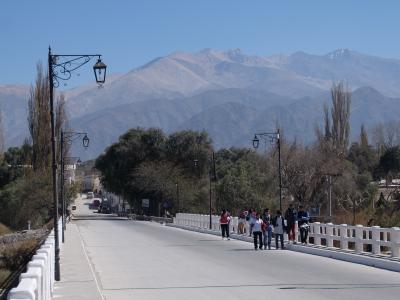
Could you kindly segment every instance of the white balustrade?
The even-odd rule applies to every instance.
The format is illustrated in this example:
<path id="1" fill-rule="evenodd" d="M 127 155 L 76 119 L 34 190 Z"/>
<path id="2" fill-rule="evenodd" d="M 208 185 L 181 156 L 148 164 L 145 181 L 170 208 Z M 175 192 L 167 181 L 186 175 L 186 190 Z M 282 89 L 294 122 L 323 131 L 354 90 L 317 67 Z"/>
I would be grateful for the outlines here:
<path id="1" fill-rule="evenodd" d="M 55 263 L 54 252 L 55 243 L 54 236 L 54 231 L 52 231 L 47 238 L 41 247 L 32 258 L 32 259 L 27 265 L 26 272 L 21 274 L 17 287 L 11 289 L 7 296 L 8 300 L 22 299 L 29 300 L 51 300 L 54 289 L 55 278 L 54 277 L 54 261 Z M 60 224 L 59 229 L 61 233 L 61 219 L 59 223 Z"/>
<path id="2" fill-rule="evenodd" d="M 313 239 L 314 245 L 330 247 L 335 249 L 336 243 L 340 244 L 339 249 L 347 251 L 352 251 L 359 254 L 363 253 L 365 248 L 370 250 L 371 253 L 376 254 L 389 255 L 393 257 L 400 257 L 400 227 L 386 228 L 382 228 L 378 226 L 366 227 L 359 225 L 353 226 L 345 224 L 337 225 L 330 223 L 325 224 L 316 222 L 310 224 L 309 237 Z M 174 219 L 174 223 L 178 225 L 190 227 L 197 227 L 207 229 L 209 228 L 209 215 L 199 215 L 179 213 Z M 213 214 L 212 219 L 212 230 L 216 231 L 220 231 L 219 216 Z M 233 217 L 230 224 L 230 230 L 236 232 L 238 225 L 238 217 Z M 381 253 L 381 247 L 388 249 L 388 252 Z M 298 228 L 296 228 L 296 236 L 298 241 Z"/>

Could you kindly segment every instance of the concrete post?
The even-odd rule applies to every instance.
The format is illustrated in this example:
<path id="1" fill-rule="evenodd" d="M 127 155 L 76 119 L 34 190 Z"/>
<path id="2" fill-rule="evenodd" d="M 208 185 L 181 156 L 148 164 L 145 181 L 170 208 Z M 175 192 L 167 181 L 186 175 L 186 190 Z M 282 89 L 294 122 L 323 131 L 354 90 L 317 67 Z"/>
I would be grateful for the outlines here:
<path id="1" fill-rule="evenodd" d="M 45 299 L 50 300 L 51 298 L 51 290 L 52 290 L 51 286 L 52 278 L 55 272 L 51 272 L 53 269 L 49 259 L 46 253 L 41 253 L 33 256 L 33 261 L 35 261 L 42 262 L 45 268 L 45 270 L 43 273 L 43 279 L 45 283 L 44 293 L 45 295 Z"/>
<path id="2" fill-rule="evenodd" d="M 355 234 L 355 252 L 359 254 L 363 252 L 363 225 L 356 225 Z"/>
<path id="3" fill-rule="evenodd" d="M 373 226 L 371 227 L 372 233 L 372 253 L 375 254 L 379 254 L 381 253 L 380 248 L 380 226 Z"/>
<path id="4" fill-rule="evenodd" d="M 42 248 L 37 251 L 37 255 L 44 254 L 46 257 L 46 263 L 49 264 L 49 268 L 50 270 L 49 274 L 50 280 L 51 293 L 53 293 L 54 289 L 54 283 L 55 279 L 54 274 L 55 274 L 54 269 L 54 261 L 52 261 L 51 256 L 51 248 Z"/>
<path id="5" fill-rule="evenodd" d="M 20 276 L 20 280 L 22 280 L 24 278 L 28 278 L 32 279 L 36 281 L 35 298 L 36 299 L 43 299 L 42 283 L 43 273 L 42 275 L 42 270 L 40 267 L 36 267 L 30 266 L 29 268 L 28 266 L 27 272 L 21 274 Z"/>
<path id="6" fill-rule="evenodd" d="M 348 242 L 347 237 L 348 239 L 347 228 L 347 224 L 341 224 L 340 227 L 340 249 L 344 250 L 348 250 Z"/>
<path id="7" fill-rule="evenodd" d="M 327 226 L 326 229 L 326 241 L 327 247 L 333 247 L 333 226 L 335 226 L 331 223 L 327 223 L 326 226 Z"/>
<path id="8" fill-rule="evenodd" d="M 398 227 L 392 227 L 390 230 L 391 249 L 391 256 L 394 257 L 400 257 L 400 228 Z"/>
<path id="9" fill-rule="evenodd" d="M 46 273 L 46 267 L 44 263 L 44 261 L 35 259 L 28 263 L 27 267 L 30 268 L 34 267 L 42 269 L 41 270 L 41 274 L 40 283 L 38 283 L 38 287 L 40 290 L 41 298 L 39 299 L 44 300 L 52 300 L 48 298 L 47 297 L 47 289 L 46 276 L 45 271 Z"/>
<path id="10" fill-rule="evenodd" d="M 34 300 L 36 299 L 35 295 L 37 288 L 37 283 L 35 279 L 29 278 L 22 278 L 17 287 L 11 289 L 7 296 L 7 300 L 22 299 L 30 300 Z"/>
<path id="11" fill-rule="evenodd" d="M 314 245 L 320 246 L 321 244 L 321 223 L 319 222 L 315 222 L 313 223 L 314 229 Z"/>

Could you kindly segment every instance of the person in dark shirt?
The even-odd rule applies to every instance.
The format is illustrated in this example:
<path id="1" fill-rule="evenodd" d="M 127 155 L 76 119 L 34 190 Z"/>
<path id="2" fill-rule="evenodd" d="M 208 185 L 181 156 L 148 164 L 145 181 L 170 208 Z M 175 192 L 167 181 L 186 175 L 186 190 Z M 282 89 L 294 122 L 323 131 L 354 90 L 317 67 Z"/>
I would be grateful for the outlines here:
<path id="1" fill-rule="evenodd" d="M 268 249 L 270 250 L 271 248 L 271 242 L 273 226 L 272 223 L 272 218 L 270 212 L 268 208 L 266 208 L 262 216 L 263 224 L 262 226 L 263 238 L 264 249 L 266 249 L 268 245 Z"/>
<path id="2" fill-rule="evenodd" d="M 309 219 L 310 221 L 309 213 L 306 211 L 305 211 L 303 206 L 299 206 L 299 211 L 297 215 L 298 222 L 298 226 L 300 231 L 301 242 L 302 244 L 306 244 L 308 243 L 307 239 L 310 225 L 309 227 Z"/>
<path id="3" fill-rule="evenodd" d="M 287 222 L 287 230 L 289 242 L 293 242 L 296 240 L 295 237 L 295 225 L 297 218 L 297 213 L 293 206 L 293 204 L 291 203 L 285 213 L 285 218 Z"/>

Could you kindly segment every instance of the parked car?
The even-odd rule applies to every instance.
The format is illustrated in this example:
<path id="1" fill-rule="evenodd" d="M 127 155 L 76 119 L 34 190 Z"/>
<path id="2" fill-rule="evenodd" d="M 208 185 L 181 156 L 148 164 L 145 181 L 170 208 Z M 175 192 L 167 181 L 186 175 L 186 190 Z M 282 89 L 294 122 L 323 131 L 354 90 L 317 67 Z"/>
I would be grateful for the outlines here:
<path id="1" fill-rule="evenodd" d="M 87 195 L 87 199 L 93 199 L 94 197 L 94 193 L 92 192 L 88 192 Z"/>

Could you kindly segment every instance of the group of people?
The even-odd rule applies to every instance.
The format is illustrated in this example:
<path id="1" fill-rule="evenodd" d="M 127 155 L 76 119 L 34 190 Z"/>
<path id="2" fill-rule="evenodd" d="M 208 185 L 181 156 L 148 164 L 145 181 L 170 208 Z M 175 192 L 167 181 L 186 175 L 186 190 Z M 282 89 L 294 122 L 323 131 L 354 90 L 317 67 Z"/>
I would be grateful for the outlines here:
<path id="1" fill-rule="evenodd" d="M 299 206 L 299 210 L 297 212 L 291 203 L 283 216 L 280 210 L 276 211 L 276 215 L 272 216 L 268 208 L 264 209 L 263 213 L 261 214 L 251 209 L 239 213 L 238 234 L 244 234 L 249 233 L 249 236 L 253 236 L 254 240 L 254 246 L 255 250 L 262 249 L 271 249 L 271 243 L 272 237 L 274 234 L 275 242 L 275 248 L 279 250 L 279 244 L 281 249 L 284 249 L 284 241 L 283 237 L 285 230 L 288 234 L 289 238 L 289 243 L 296 243 L 295 230 L 295 225 L 297 220 L 302 244 L 306 244 L 308 236 L 310 216 L 303 206 Z M 220 222 L 223 239 L 229 239 L 229 224 L 231 220 L 231 217 L 228 211 L 223 210 L 220 217 Z"/>

